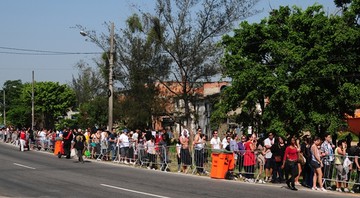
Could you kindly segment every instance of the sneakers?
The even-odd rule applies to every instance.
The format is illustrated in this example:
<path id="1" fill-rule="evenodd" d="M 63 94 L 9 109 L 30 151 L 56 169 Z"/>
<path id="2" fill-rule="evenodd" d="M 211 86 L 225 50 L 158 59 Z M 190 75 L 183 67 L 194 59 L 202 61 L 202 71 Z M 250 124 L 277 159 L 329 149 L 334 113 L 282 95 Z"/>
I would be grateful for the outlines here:
<path id="1" fill-rule="evenodd" d="M 344 188 L 344 192 L 348 193 L 349 191 L 349 189 L 348 188 Z"/>
<path id="2" fill-rule="evenodd" d="M 320 188 L 321 191 L 326 192 L 328 191 L 326 189 L 322 187 L 323 188 Z"/>
<path id="3" fill-rule="evenodd" d="M 318 188 L 317 187 L 313 187 L 310 189 L 314 190 L 318 190 Z"/>
<path id="4" fill-rule="evenodd" d="M 250 179 L 246 178 L 245 181 L 246 182 L 250 183 L 254 183 L 254 179 Z"/>
<path id="5" fill-rule="evenodd" d="M 125 161 L 124 160 L 124 164 L 129 164 L 129 162 Z"/>
<path id="6" fill-rule="evenodd" d="M 266 182 L 260 179 L 258 181 L 259 184 L 265 184 Z"/>
<path id="7" fill-rule="evenodd" d="M 340 189 L 342 188 L 336 188 L 336 191 L 339 192 L 344 192 Z"/>

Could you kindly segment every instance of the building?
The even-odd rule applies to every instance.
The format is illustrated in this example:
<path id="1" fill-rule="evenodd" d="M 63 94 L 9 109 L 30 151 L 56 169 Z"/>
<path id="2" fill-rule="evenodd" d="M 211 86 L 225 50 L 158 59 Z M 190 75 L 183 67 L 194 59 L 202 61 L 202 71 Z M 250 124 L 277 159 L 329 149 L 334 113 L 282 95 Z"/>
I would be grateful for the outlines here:
<path id="1" fill-rule="evenodd" d="M 191 128 L 190 130 L 194 131 L 198 128 L 202 128 L 205 134 L 209 135 L 211 134 L 210 119 L 211 113 L 213 109 L 214 101 L 214 97 L 216 101 L 216 98 L 221 92 L 225 88 L 229 85 L 229 82 L 205 82 L 201 83 L 198 83 L 196 87 L 191 90 L 188 90 L 191 97 L 189 104 L 191 115 L 191 122 L 190 124 Z M 167 82 L 164 84 L 158 82 L 156 85 L 159 91 L 159 97 L 163 98 L 166 103 L 166 115 L 157 116 L 153 116 L 153 127 L 156 131 L 167 127 L 171 127 L 174 132 L 179 133 L 183 128 L 180 123 L 184 123 L 184 115 L 185 111 L 184 109 L 185 105 L 183 100 L 178 98 L 177 95 L 181 93 L 183 87 L 177 82 Z"/>

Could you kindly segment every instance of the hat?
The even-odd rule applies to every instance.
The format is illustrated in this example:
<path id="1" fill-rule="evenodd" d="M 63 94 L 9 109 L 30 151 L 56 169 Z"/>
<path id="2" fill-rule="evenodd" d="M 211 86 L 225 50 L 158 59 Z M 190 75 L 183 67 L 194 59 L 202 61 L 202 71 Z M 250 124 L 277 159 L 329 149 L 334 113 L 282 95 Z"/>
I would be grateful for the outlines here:
<path id="1" fill-rule="evenodd" d="M 123 132 L 126 133 L 129 131 L 127 129 L 123 129 Z"/>

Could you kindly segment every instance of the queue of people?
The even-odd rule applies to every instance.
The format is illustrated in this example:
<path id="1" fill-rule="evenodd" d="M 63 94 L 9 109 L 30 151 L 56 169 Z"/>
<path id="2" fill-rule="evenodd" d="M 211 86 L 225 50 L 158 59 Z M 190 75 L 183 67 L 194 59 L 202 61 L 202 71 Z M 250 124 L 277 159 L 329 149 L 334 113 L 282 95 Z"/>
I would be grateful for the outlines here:
<path id="1" fill-rule="evenodd" d="M 118 131 L 114 129 L 110 131 L 98 129 L 94 131 L 87 129 L 65 129 L 61 131 L 46 130 L 32 131 L 28 129 L 17 130 L 5 129 L 0 130 L 0 137 L 4 142 L 19 145 L 19 150 L 24 151 L 28 144 L 44 150 L 51 149 L 56 141 L 63 141 L 64 151 L 66 158 L 70 158 L 71 150 L 76 149 L 78 161 L 84 163 L 83 155 L 89 159 L 109 161 L 126 164 L 136 164 L 145 166 L 149 169 L 167 170 L 171 161 L 177 161 L 177 171 L 187 173 L 191 168 L 197 175 L 207 175 L 209 170 L 206 166 L 211 162 L 211 150 L 227 150 L 233 153 L 237 168 L 236 177 L 243 178 L 245 182 L 255 183 L 284 183 L 292 190 L 297 191 L 300 185 L 319 191 L 335 190 L 339 192 L 360 192 L 359 186 L 360 180 L 360 144 L 355 147 L 351 147 L 347 144 L 347 140 L 333 140 L 331 134 L 325 134 L 322 138 L 305 135 L 301 138 L 277 136 L 271 132 L 261 139 L 256 133 L 245 135 L 228 132 L 221 139 L 218 130 L 213 130 L 210 142 L 206 136 L 199 127 L 194 134 L 184 128 L 176 139 L 171 130 L 165 129 L 158 131 L 146 130 L 142 131 L 138 129 L 133 131 L 125 129 Z M 356 173 L 355 179 L 350 190 L 349 183 L 352 173 Z M 174 152 L 175 160 L 171 157 Z"/>

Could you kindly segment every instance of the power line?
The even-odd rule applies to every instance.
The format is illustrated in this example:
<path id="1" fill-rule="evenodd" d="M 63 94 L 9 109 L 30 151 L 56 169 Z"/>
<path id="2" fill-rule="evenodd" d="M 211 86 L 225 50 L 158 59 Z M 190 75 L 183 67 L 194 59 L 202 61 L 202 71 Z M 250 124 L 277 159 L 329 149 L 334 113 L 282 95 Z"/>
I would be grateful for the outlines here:
<path id="1" fill-rule="evenodd" d="M 4 54 L 21 55 L 69 55 L 94 54 L 102 54 L 102 52 L 73 52 L 55 51 L 44 50 L 30 49 L 18 48 L 6 47 L 0 46 L 0 49 L 9 50 L 13 50 L 11 51 L 0 51 L 0 54 Z M 14 51 L 16 52 L 11 52 Z"/>

